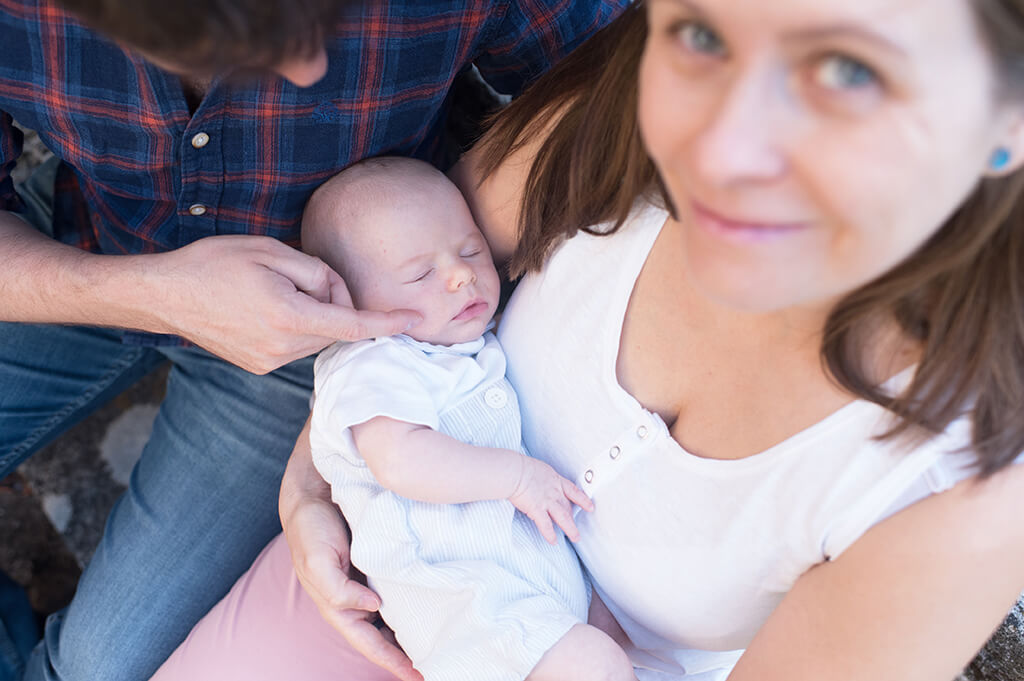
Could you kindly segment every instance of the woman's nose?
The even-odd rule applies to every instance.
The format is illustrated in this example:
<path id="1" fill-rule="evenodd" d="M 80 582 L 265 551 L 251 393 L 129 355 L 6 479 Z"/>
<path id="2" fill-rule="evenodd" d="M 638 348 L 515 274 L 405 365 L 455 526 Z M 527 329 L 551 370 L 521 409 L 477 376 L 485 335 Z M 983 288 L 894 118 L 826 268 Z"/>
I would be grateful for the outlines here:
<path id="1" fill-rule="evenodd" d="M 785 140 L 795 112 L 790 110 L 784 75 L 760 68 L 739 74 L 729 87 L 723 90 L 696 142 L 695 155 L 697 171 L 707 185 L 722 187 L 749 182 L 761 182 L 776 179 L 784 174 L 788 164 L 785 152 Z"/>
<path id="2" fill-rule="evenodd" d="M 460 263 L 453 266 L 449 273 L 448 282 L 448 287 L 450 291 L 456 291 L 476 281 L 476 276 L 471 267 L 463 263 Z"/>

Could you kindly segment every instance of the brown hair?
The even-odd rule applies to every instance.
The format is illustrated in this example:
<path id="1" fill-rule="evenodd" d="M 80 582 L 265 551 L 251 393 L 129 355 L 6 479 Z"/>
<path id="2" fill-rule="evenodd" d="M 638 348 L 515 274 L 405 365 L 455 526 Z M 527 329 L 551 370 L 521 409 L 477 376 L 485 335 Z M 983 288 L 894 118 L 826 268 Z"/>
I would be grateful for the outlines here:
<path id="1" fill-rule="evenodd" d="M 973 446 L 979 473 L 986 477 L 1012 461 L 1024 448 L 1024 173 L 984 179 L 954 215 L 917 251 L 897 267 L 844 297 L 830 312 L 821 349 L 822 362 L 835 382 L 856 396 L 882 405 L 900 417 L 896 426 L 882 437 L 939 433 L 972 404 Z M 504 158 L 550 126 L 549 134 L 533 162 L 520 207 L 520 245 L 510 266 L 513 277 L 540 268 L 552 248 L 581 229 L 595 234 L 593 225 L 606 224 L 600 233 L 612 233 L 622 226 L 636 198 L 644 194 L 672 208 L 640 141 L 636 122 L 637 74 L 647 29 L 642 0 L 637 2 L 533 85 L 496 118 L 481 144 L 484 175 L 493 172 Z M 864 348 L 882 310 L 893 314 L 908 335 L 920 342 L 922 353 L 913 381 L 901 395 L 888 395 L 869 376 Z M 1024 92 L 1024 2 L 1020 0 L 974 0 L 975 11 L 1008 93 Z"/>
<path id="2" fill-rule="evenodd" d="M 325 29 L 335 20 L 346 0 L 131 0 L 59 0 L 62 5 L 90 27 L 132 47 L 185 69 L 204 73 L 240 66 L 259 68 L 274 66 L 289 58 L 311 56 L 322 44 Z"/>

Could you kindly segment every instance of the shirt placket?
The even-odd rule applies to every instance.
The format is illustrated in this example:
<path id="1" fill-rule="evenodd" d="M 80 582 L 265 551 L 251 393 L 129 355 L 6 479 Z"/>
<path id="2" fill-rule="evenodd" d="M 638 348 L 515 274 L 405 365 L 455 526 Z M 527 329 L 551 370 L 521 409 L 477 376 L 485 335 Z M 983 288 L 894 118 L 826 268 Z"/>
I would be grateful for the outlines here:
<path id="1" fill-rule="evenodd" d="M 181 153 L 180 172 L 180 189 L 177 199 L 177 211 L 181 246 L 200 238 L 218 234 L 218 209 L 222 200 L 225 165 L 224 161 L 223 128 L 225 117 L 217 112 L 222 106 L 217 97 L 217 91 L 215 83 L 184 130 L 180 144 Z"/>
<path id="2" fill-rule="evenodd" d="M 636 459 L 644 452 L 649 450 L 654 443 L 665 438 L 667 431 L 662 421 L 652 414 L 644 413 L 614 438 L 599 452 L 588 460 L 587 465 L 574 482 L 589 496 L 593 496 L 600 488 L 610 484 L 617 477 Z"/>

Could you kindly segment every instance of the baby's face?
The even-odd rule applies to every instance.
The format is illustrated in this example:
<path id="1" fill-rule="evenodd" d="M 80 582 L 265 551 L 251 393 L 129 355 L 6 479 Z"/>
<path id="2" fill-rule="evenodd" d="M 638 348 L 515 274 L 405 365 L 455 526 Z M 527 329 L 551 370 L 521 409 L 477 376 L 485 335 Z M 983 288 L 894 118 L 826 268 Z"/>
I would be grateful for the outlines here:
<path id="1" fill-rule="evenodd" d="M 469 341 L 480 336 L 495 313 L 500 291 L 499 279 L 487 244 L 475 223 L 466 204 L 453 188 L 454 197 L 438 196 L 427 201 L 408 203 L 402 206 L 382 207 L 380 219 L 372 220 L 370 239 L 363 241 L 371 246 L 366 256 L 370 274 L 366 277 L 359 295 L 359 303 L 364 308 L 381 310 L 410 309 L 422 313 L 423 321 L 406 333 L 416 339 L 440 345 L 448 345 Z"/>

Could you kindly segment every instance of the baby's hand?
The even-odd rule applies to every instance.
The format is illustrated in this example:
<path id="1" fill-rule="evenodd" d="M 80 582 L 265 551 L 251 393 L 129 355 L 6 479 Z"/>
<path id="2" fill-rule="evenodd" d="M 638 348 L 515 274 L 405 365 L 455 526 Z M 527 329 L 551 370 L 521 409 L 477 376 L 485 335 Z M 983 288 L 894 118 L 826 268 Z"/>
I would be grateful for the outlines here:
<path id="1" fill-rule="evenodd" d="M 519 482 L 514 492 L 509 498 L 513 505 L 534 521 L 540 532 L 549 543 L 554 544 L 558 541 L 553 522 L 559 526 L 570 540 L 575 541 L 579 540 L 579 532 L 572 517 L 573 503 L 588 511 L 594 510 L 593 502 L 575 484 L 558 474 L 552 467 L 545 463 L 523 455 L 523 466 Z"/>

